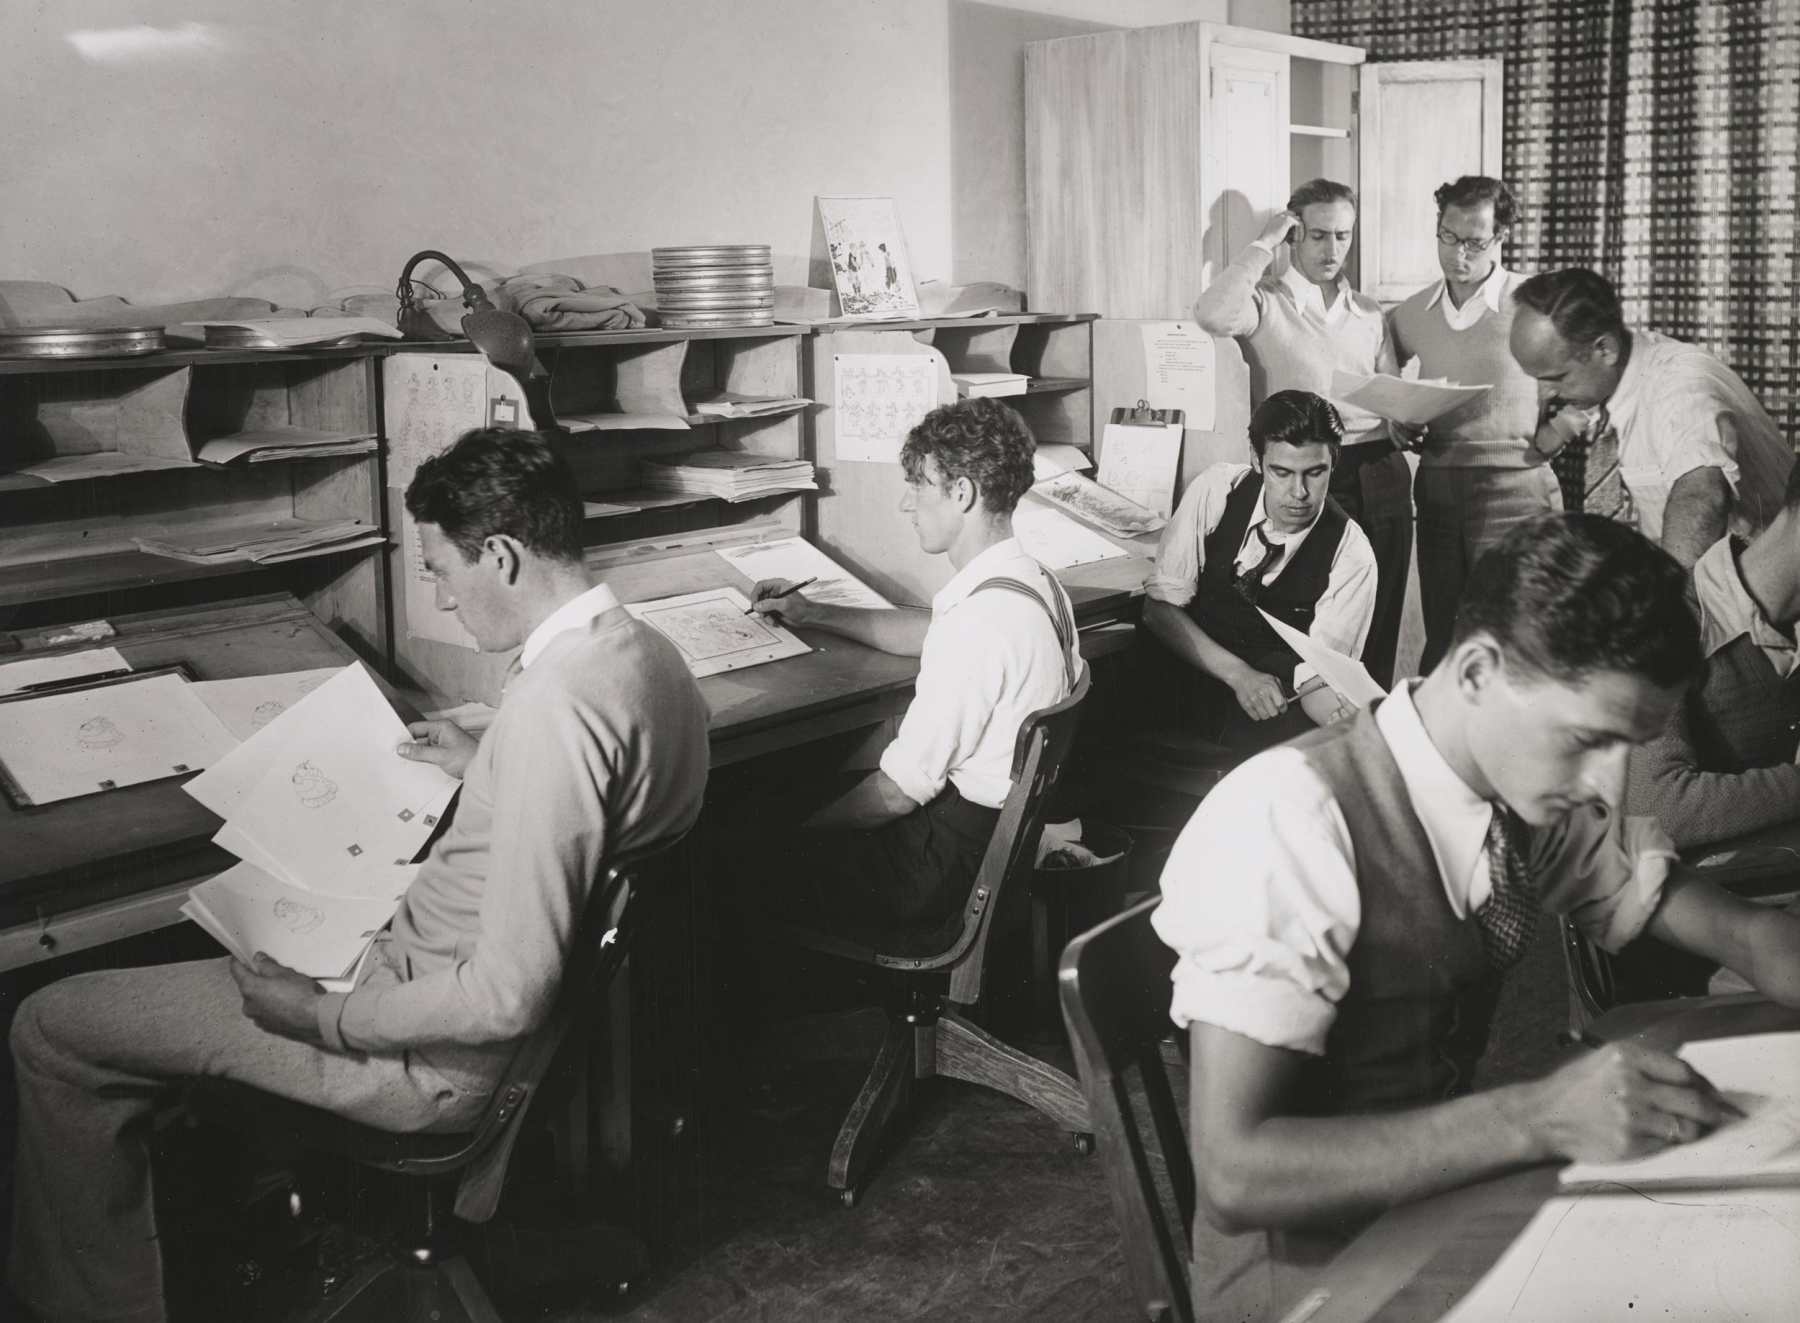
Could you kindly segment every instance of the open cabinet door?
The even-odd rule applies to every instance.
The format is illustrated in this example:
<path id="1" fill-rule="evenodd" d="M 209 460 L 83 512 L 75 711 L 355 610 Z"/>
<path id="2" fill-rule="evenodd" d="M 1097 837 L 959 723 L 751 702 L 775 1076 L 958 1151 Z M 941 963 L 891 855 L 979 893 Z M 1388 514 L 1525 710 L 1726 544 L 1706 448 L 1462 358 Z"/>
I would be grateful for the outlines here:
<path id="1" fill-rule="evenodd" d="M 1361 289 L 1385 304 L 1396 303 L 1442 275 L 1436 259 L 1434 190 L 1442 184 L 1467 173 L 1501 177 L 1503 60 L 1497 59 L 1368 63 L 1360 69 L 1358 160 L 1361 191 Z"/>

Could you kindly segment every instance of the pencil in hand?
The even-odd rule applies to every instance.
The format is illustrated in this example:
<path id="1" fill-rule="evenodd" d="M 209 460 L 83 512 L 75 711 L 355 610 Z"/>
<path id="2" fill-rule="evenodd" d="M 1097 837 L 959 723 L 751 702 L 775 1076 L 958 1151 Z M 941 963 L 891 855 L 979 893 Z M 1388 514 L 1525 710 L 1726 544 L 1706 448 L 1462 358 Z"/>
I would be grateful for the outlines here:
<path id="1" fill-rule="evenodd" d="M 755 600 L 759 602 L 773 601 L 785 598 L 818 581 L 816 575 L 777 591 L 765 595 Z M 748 615 L 758 614 L 755 609 L 756 603 L 752 603 L 744 614 Z"/>

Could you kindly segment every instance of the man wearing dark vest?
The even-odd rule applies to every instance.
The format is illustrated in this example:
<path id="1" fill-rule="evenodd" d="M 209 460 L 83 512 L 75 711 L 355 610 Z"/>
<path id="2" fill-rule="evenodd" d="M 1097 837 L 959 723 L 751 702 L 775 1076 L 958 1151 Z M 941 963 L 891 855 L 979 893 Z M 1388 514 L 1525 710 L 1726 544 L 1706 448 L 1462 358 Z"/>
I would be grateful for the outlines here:
<path id="1" fill-rule="evenodd" d="M 902 501 L 924 551 L 945 555 L 956 571 L 928 609 L 861 609 L 812 600 L 783 580 L 764 580 L 752 589 L 753 608 L 765 617 L 837 633 L 884 651 L 921 657 L 914 697 L 875 771 L 855 779 L 766 852 L 778 875 L 770 880 L 813 915 L 879 921 L 929 933 L 961 912 L 1011 785 L 1012 758 L 1019 729 L 1030 714 L 1059 702 L 1074 689 L 1083 666 L 1070 601 L 1058 581 L 1025 551 L 1011 528 L 1013 509 L 1033 481 L 1034 439 L 1019 414 L 997 398 L 972 398 L 933 410 L 909 433 L 901 454 L 907 484 Z"/>
<path id="2" fill-rule="evenodd" d="M 1336 719 L 1343 711 L 1338 696 L 1310 671 L 1262 616 L 1264 611 L 1334 652 L 1357 658 L 1368 634 L 1376 595 L 1377 568 L 1367 538 L 1326 493 L 1343 429 L 1334 405 L 1309 391 L 1280 391 L 1257 408 L 1248 427 L 1255 464 L 1214 464 L 1193 481 L 1161 538 L 1155 572 L 1146 584 L 1145 627 L 1169 652 L 1165 683 L 1172 688 L 1170 707 L 1179 725 L 1242 754 L 1256 752 Z"/>
<path id="3" fill-rule="evenodd" d="M 1542 910 L 1566 915 L 1611 951 L 1644 931 L 1729 966 L 1783 1005 L 1800 1006 L 1800 919 L 1738 900 L 1680 868 L 1656 825 L 1616 813 L 1630 749 L 1661 729 L 1702 661 L 1677 562 L 1629 528 L 1593 515 L 1546 514 L 1511 531 L 1474 567 L 1448 654 L 1425 679 L 1407 684 L 1355 717 L 1253 758 L 1224 779 L 1191 818 L 1164 871 L 1156 929 L 1177 953 L 1171 1014 L 1192 1042 L 1191 1132 L 1202 1214 L 1193 1228 L 1196 1316 L 1236 1322 L 1280 1317 L 1320 1262 L 1382 1209 L 1524 1166 L 1563 1159 L 1614 1160 L 1693 1140 L 1721 1120 L 1720 1101 L 1680 1058 L 1624 1043 L 1580 1054 L 1541 1080 L 1470 1092 L 1504 974 L 1520 957 Z"/>
<path id="4" fill-rule="evenodd" d="M 1702 683 L 1688 692 L 1663 732 L 1632 757 L 1626 811 L 1654 817 L 1680 848 L 1714 842 L 1800 818 L 1800 650 L 1796 650 L 1795 625 L 1800 619 L 1800 465 L 1791 470 L 1781 511 L 1748 547 L 1737 536 L 1725 536 L 1699 558 L 1690 576 L 1690 604 L 1698 614 L 1706 663 Z"/>

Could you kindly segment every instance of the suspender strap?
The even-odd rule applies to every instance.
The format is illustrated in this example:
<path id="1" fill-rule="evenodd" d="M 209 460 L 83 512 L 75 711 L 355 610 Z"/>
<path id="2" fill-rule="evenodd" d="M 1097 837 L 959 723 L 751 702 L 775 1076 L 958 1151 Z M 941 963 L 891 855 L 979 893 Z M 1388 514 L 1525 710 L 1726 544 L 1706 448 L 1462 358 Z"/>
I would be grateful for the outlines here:
<path id="1" fill-rule="evenodd" d="M 1077 664 L 1072 655 L 1071 641 L 1075 635 L 1075 628 L 1068 606 L 1061 593 L 1052 590 L 1049 599 L 1017 579 L 1006 576 L 996 576 L 983 581 L 970 591 L 970 596 L 990 588 L 1006 589 L 1029 598 L 1045 611 L 1056 635 L 1064 663 L 1066 683 L 1070 692 L 1074 691 L 1078 676 Z"/>

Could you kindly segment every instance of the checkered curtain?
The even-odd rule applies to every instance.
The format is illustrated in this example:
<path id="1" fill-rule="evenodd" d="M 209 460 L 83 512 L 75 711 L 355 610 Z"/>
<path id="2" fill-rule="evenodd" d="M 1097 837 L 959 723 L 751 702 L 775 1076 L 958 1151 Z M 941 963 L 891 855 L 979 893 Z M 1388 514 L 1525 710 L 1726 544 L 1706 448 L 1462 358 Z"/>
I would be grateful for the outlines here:
<path id="1" fill-rule="evenodd" d="M 1580 264 L 1601 271 L 1618 285 L 1629 321 L 1708 347 L 1739 373 L 1790 437 L 1800 438 L 1800 254 L 1797 250 L 1797 176 L 1800 172 L 1800 0 L 1293 0 L 1295 34 L 1363 46 L 1371 61 L 1492 57 L 1505 58 L 1504 170 L 1526 213 L 1505 254 L 1509 267 L 1530 272 Z"/>

